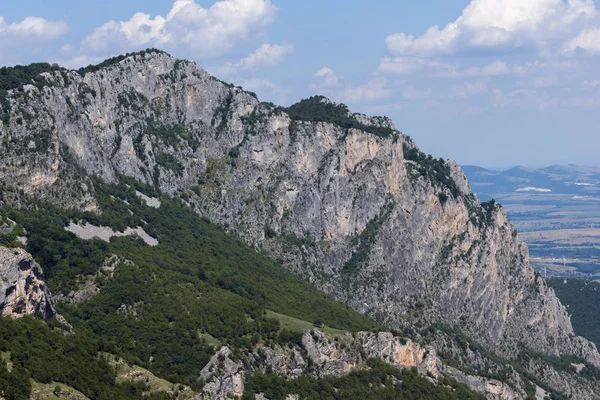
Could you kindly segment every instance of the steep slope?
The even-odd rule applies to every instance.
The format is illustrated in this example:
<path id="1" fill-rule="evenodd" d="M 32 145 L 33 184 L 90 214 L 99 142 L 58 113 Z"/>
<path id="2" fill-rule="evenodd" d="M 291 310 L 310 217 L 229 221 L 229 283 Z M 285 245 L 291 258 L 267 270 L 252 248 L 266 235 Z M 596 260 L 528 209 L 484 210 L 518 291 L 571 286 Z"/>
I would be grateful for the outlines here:
<path id="1" fill-rule="evenodd" d="M 0 246 L 0 308 L 2 316 L 20 317 L 27 315 L 33 315 L 48 320 L 56 315 L 53 299 L 46 286 L 41 268 L 23 249 L 10 249 Z"/>
<path id="2" fill-rule="evenodd" d="M 50 273 L 50 284 L 59 294 L 59 305 L 73 326 L 66 329 L 54 320 L 48 320 L 53 332 L 39 321 L 12 322 L 7 318 L 0 318 L 0 354 L 7 363 L 7 371 L 0 370 L 0 393 L 10 400 L 24 398 L 16 393 L 31 393 L 31 398 L 66 396 L 77 388 L 89 398 L 117 398 L 125 392 L 125 398 L 176 399 L 227 399 L 233 395 L 250 394 L 265 372 L 272 381 L 274 372 L 283 377 L 304 377 L 303 383 L 289 386 L 296 393 L 304 393 L 306 385 L 314 385 L 313 392 L 333 381 L 376 396 L 381 390 L 371 390 L 371 382 L 385 380 L 388 384 L 385 391 L 419 391 L 422 398 L 436 393 L 452 398 L 455 390 L 467 398 L 483 398 L 449 377 L 454 371 L 445 369 L 433 348 L 426 348 L 392 333 L 352 332 L 331 328 L 376 327 L 368 318 L 350 311 L 274 265 L 251 249 L 166 197 L 152 201 L 130 185 L 104 187 L 108 200 L 99 195 L 104 212 L 101 216 L 59 209 L 35 200 L 24 209 L 1 210 L 9 213 L 15 229 L 28 232 L 27 246 Z M 125 216 L 136 219 L 143 218 L 145 228 L 160 239 L 159 245 L 151 246 L 140 239 L 117 237 L 108 244 L 98 239 L 80 239 L 68 230 L 67 221 L 87 219 L 95 223 L 132 223 Z M 97 359 L 114 381 L 85 369 L 79 378 L 70 366 Z M 511 394 L 514 390 L 497 380 L 480 379 L 479 391 L 501 387 Z M 0 248 L 0 252 L 32 260 L 21 248 Z M 19 268 L 11 256 L 0 260 L 2 271 Z M 271 311 L 260 310 L 267 305 L 274 309 L 318 321 L 314 323 Z M 80 354 L 65 346 L 65 341 L 75 343 L 86 352 Z M 392 387 L 393 377 L 406 379 L 402 388 Z M 95 261 L 100 270 L 92 276 L 86 271 Z M 16 386 L 13 368 L 25 381 Z M 399 369 L 413 368 L 428 378 Z M 151 371 L 170 379 L 179 385 L 158 378 Z M 41 382 L 26 384 L 29 375 Z M 286 384 L 284 378 L 276 378 L 276 386 Z M 150 371 L 134 366 L 134 362 L 146 366 Z M 377 371 L 363 372 L 371 364 Z M 124 259 L 118 255 L 126 255 L 137 262 Z M 215 346 L 226 345 L 215 354 Z M 189 383 L 196 391 L 180 384 Z M 322 392 L 313 399 L 328 396 Z M 9 242 L 19 247 L 22 242 Z M 45 372 L 51 364 L 52 372 Z"/>
<path id="3" fill-rule="evenodd" d="M 572 320 L 574 329 L 576 333 L 592 341 L 598 346 L 600 345 L 600 310 L 597 308 L 600 300 L 600 283 L 593 281 L 574 279 L 566 279 L 554 278 L 548 280 L 549 286 L 553 288 L 563 304 L 567 307 Z"/>
<path id="4" fill-rule="evenodd" d="M 250 93 L 216 80 L 194 63 L 177 60 L 159 51 L 149 51 L 103 63 L 103 67 L 79 71 L 53 70 L 35 76 L 34 82 L 7 89 L 7 100 L 0 103 L 7 123 L 0 126 L 1 152 L 0 183 L 52 201 L 60 205 L 101 212 L 90 174 L 112 183 L 122 174 L 153 186 L 158 190 L 181 198 L 197 212 L 282 261 L 285 266 L 339 300 L 393 328 L 427 327 L 439 322 L 458 327 L 498 356 L 514 361 L 524 350 L 556 356 L 572 355 L 600 367 L 600 356 L 593 344 L 574 335 L 568 315 L 552 291 L 530 268 L 526 249 L 498 203 L 479 204 L 457 164 L 422 154 L 411 140 L 397 131 L 389 119 L 352 114 L 344 107 L 317 96 L 286 110 L 261 103 Z M 561 386 L 556 378 L 548 383 Z"/>

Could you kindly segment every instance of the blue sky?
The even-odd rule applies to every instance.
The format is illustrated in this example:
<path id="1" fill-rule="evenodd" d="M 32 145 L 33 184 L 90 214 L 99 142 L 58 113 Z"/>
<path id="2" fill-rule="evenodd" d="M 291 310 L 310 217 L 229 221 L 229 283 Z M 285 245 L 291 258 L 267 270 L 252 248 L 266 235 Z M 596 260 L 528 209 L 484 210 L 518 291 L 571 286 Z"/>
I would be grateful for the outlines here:
<path id="1" fill-rule="evenodd" d="M 99 62 L 107 57 L 148 47 L 159 47 L 179 57 L 195 60 L 216 76 L 256 92 L 261 99 L 287 105 L 316 93 L 347 104 L 353 111 L 390 116 L 401 131 L 413 137 L 424 151 L 463 163 L 489 167 L 538 166 L 560 163 L 599 165 L 600 136 L 597 132 L 600 118 L 600 8 L 591 0 L 421 0 L 417 2 L 398 1 L 278 0 L 130 0 L 126 1 L 23 0 L 3 2 L 0 12 L 0 66 L 49 60 L 72 68 Z"/>

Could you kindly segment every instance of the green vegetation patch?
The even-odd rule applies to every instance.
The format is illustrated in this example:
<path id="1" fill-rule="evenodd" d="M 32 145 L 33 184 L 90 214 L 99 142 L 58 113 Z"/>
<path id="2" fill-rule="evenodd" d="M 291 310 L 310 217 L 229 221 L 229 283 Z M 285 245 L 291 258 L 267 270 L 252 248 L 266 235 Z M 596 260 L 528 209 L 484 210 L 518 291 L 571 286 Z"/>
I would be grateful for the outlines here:
<path id="1" fill-rule="evenodd" d="M 9 124 L 9 117 L 10 105 L 7 97 L 8 91 L 16 89 L 21 90 L 24 85 L 31 84 L 39 88 L 47 81 L 39 75 L 45 72 L 66 71 L 64 68 L 46 63 L 35 63 L 27 66 L 23 66 L 19 65 L 11 67 L 4 67 L 0 68 L 0 104 L 2 107 L 2 112 L 1 119 L 4 124 Z"/>
<path id="2" fill-rule="evenodd" d="M 292 120 L 322 122 L 332 123 L 346 129 L 354 128 L 371 133 L 384 138 L 397 136 L 397 132 L 392 129 L 365 125 L 357 121 L 352 115 L 346 105 L 333 103 L 322 96 L 314 96 L 303 100 L 287 108 L 283 109 L 289 116 Z"/>
<path id="3" fill-rule="evenodd" d="M 404 143 L 404 156 L 406 160 L 412 161 L 412 163 L 407 163 L 409 178 L 413 178 L 417 176 L 421 176 L 430 181 L 435 186 L 449 190 L 453 197 L 457 198 L 460 193 L 458 187 L 452 178 L 450 168 L 446 160 L 433 158 L 432 155 L 427 155 L 415 147 L 411 147 Z M 447 195 L 442 192 L 439 196 L 442 203 L 447 202 Z"/>
<path id="4" fill-rule="evenodd" d="M 344 334 L 348 332 L 348 331 L 336 329 L 324 325 L 319 319 L 311 323 L 307 321 L 285 315 L 277 313 L 268 309 L 266 315 L 269 318 L 273 318 L 278 320 L 282 329 L 287 329 L 291 331 L 303 334 L 315 328 L 316 327 L 325 333 L 334 335 L 339 334 Z"/>
<path id="5" fill-rule="evenodd" d="M 53 329 L 41 321 L 28 317 L 16 320 L 6 317 L 0 317 L 0 351 L 12 353 L 12 371 L 8 372 L 5 362 L 0 363 L 0 391 L 7 400 L 26 400 L 30 398 L 33 389 L 39 389 L 41 385 L 52 385 L 56 388 L 56 382 L 62 383 L 82 393 L 90 399 L 108 400 L 131 399 L 135 400 L 150 399 L 167 399 L 162 395 L 143 395 L 148 390 L 146 383 L 116 383 L 114 371 L 104 358 L 98 357 L 98 352 L 102 350 L 102 344 L 83 334 L 75 334 L 65 335 L 63 331 Z M 32 378 L 37 384 L 32 385 Z"/>
<path id="6" fill-rule="evenodd" d="M 345 276 L 349 280 L 352 274 L 366 261 L 367 261 L 371 251 L 372 246 L 376 240 L 381 227 L 388 217 L 393 208 L 394 203 L 390 202 L 382 210 L 380 215 L 370 221 L 362 232 L 353 238 L 353 245 L 357 246 L 356 249 L 351 257 L 343 266 L 342 271 Z"/>
<path id="7" fill-rule="evenodd" d="M 119 63 L 125 59 L 129 57 L 136 56 L 144 56 L 147 54 L 167 54 L 159 49 L 150 48 L 145 50 L 138 52 L 129 53 L 110 58 L 98 64 L 80 68 L 77 72 L 82 76 L 88 73 L 95 72 L 107 68 L 111 66 Z"/>
<path id="8" fill-rule="evenodd" d="M 27 230 L 29 240 L 27 248 L 41 265 L 53 291 L 67 293 L 94 274 L 112 253 L 132 262 L 118 265 L 113 278 L 99 280 L 100 293 L 81 305 L 61 305 L 59 310 L 78 332 L 86 332 L 101 342 L 107 351 L 120 355 L 170 381 L 192 386 L 196 384 L 197 374 L 214 352 L 215 343 L 208 340 L 204 333 L 235 350 L 250 349 L 259 343 L 298 344 L 301 336 L 281 326 L 280 321 L 267 315 L 265 309 L 304 321 L 321 321 L 325 326 L 345 331 L 371 330 L 378 327 L 375 322 L 337 302 L 284 269 L 277 263 L 201 217 L 175 199 L 162 196 L 160 209 L 148 207 L 135 194 L 136 190 L 156 197 L 153 188 L 128 180 L 116 185 L 96 184 L 95 191 L 102 214 L 82 213 L 72 210 L 62 210 L 43 202 L 33 201 L 23 210 L 8 210 L 8 215 Z M 63 229 L 71 219 L 122 230 L 127 226 L 141 226 L 161 243 L 154 247 L 147 246 L 142 240 L 130 237 L 114 238 L 108 243 L 97 240 L 84 241 Z"/>
<path id="9" fill-rule="evenodd" d="M 379 360 L 371 359 L 368 363 L 368 369 L 353 372 L 344 377 L 330 377 L 318 378 L 308 375 L 304 375 L 295 379 L 289 380 L 270 374 L 255 374 L 249 378 L 242 400 L 254 399 L 254 395 L 260 393 L 272 400 L 283 400 L 289 395 L 298 395 L 300 399 L 317 400 L 321 399 L 334 400 L 385 400 L 389 399 L 424 400 L 430 399 L 443 400 L 448 399 L 483 400 L 484 396 L 470 390 L 467 386 L 449 378 L 442 378 L 437 386 L 417 373 L 416 369 L 410 369 L 400 370 Z"/>
<path id="10" fill-rule="evenodd" d="M 57 400 L 67 398 L 75 400 L 88 400 L 87 396 L 67 385 L 61 383 L 53 382 L 45 384 L 41 384 L 32 380 L 31 400 Z"/>
<path id="11" fill-rule="evenodd" d="M 556 278 L 547 280 L 548 285 L 553 288 L 562 303 L 568 308 L 575 333 L 588 339 L 600 347 L 600 309 L 597 304 L 600 304 L 600 283 L 577 279 L 570 279 Z"/>

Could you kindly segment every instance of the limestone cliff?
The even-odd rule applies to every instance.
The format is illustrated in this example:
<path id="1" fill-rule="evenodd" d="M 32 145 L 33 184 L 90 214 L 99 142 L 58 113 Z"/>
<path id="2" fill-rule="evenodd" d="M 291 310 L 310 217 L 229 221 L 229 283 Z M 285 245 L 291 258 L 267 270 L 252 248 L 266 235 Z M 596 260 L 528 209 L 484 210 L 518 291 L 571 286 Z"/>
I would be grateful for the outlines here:
<path id="1" fill-rule="evenodd" d="M 224 399 L 243 395 L 245 388 L 245 381 L 248 374 L 258 371 L 263 372 L 268 369 L 281 376 L 292 378 L 307 374 L 318 377 L 331 376 L 344 376 L 355 370 L 367 368 L 367 359 L 372 358 L 379 358 L 400 369 L 415 367 L 421 374 L 429 376 L 433 381 L 445 375 L 456 376 L 465 383 L 469 383 L 478 391 L 485 394 L 488 399 L 522 399 L 522 393 L 499 381 L 466 375 L 450 367 L 444 366 L 432 347 L 423 348 L 418 344 L 395 337 L 390 333 L 375 333 L 361 332 L 355 335 L 327 335 L 317 330 L 313 330 L 302 337 L 302 345 L 291 349 L 287 347 L 275 346 L 262 348 L 256 352 L 245 355 L 234 361 L 230 348 L 222 347 L 200 373 L 200 378 L 206 383 L 203 388 L 205 399 Z"/>
<path id="2" fill-rule="evenodd" d="M 0 246 L 0 308 L 2 315 L 17 318 L 27 315 L 38 316 L 46 320 L 54 317 L 56 313 L 52 297 L 46 286 L 41 268 L 32 258 L 30 254 L 19 248 L 12 249 Z"/>
<path id="3" fill-rule="evenodd" d="M 600 368 L 600 356 L 592 343 L 575 336 L 567 313 L 554 294 L 529 266 L 528 252 L 497 203 L 479 204 L 456 163 L 426 156 L 386 118 L 354 114 L 323 98 L 312 99 L 311 107 L 329 107 L 344 123 L 321 116 L 315 119 L 259 102 L 253 94 L 219 81 L 192 62 L 178 60 L 162 52 L 149 51 L 85 71 L 55 71 L 42 74 L 31 83 L 11 91 L 2 111 L 9 116 L 7 125 L 0 124 L 0 159 L 0 184 L 19 188 L 25 193 L 44 197 L 62 205 L 97 210 L 91 174 L 112 182 L 121 174 L 143 181 L 170 195 L 181 197 L 198 212 L 283 261 L 284 265 L 336 298 L 396 329 L 431 326 L 436 323 L 457 326 L 496 355 L 513 361 L 523 350 L 555 356 L 574 355 Z"/>

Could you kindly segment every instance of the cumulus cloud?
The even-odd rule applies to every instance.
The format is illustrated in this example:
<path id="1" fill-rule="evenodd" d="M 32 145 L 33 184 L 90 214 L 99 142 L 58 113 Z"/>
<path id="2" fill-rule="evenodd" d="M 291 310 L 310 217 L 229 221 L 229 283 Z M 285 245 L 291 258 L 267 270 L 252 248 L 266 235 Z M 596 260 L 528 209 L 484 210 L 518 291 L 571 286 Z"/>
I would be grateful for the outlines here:
<path id="1" fill-rule="evenodd" d="M 293 45 L 291 44 L 285 43 L 281 45 L 276 45 L 264 44 L 253 53 L 241 60 L 239 64 L 242 69 L 251 69 L 263 66 L 276 66 L 289 54 L 293 51 Z"/>
<path id="2" fill-rule="evenodd" d="M 577 48 L 599 50 L 600 46 L 596 40 L 599 30 L 581 31 L 587 27 L 593 26 L 597 21 L 598 13 L 592 0 L 506 0 L 474 0 L 463 10 L 462 15 L 442 28 L 433 25 L 422 36 L 415 36 L 404 33 L 395 33 L 386 38 L 387 51 L 394 56 L 430 57 L 477 53 L 536 52 L 547 54 L 557 51 L 557 43 L 561 44 L 574 37 L 573 42 L 565 47 L 563 51 L 573 51 Z"/>
<path id="3" fill-rule="evenodd" d="M 208 8 L 204 8 L 194 0 L 176 0 L 167 16 L 152 16 L 141 12 L 134 14 L 128 21 L 110 21 L 98 28 L 82 42 L 82 51 L 95 53 L 120 52 L 143 47 L 158 47 L 172 51 L 182 50 L 194 58 L 205 58 L 225 54 L 239 41 L 247 38 L 252 34 L 260 31 L 271 24 L 275 16 L 276 8 L 270 0 L 224 0 L 218 1 Z"/>
<path id="4" fill-rule="evenodd" d="M 568 41 L 563 47 L 563 53 L 573 55 L 584 53 L 593 54 L 600 54 L 600 26 L 582 31 L 574 38 Z"/>
<path id="5" fill-rule="evenodd" d="M 42 18 L 29 16 L 18 22 L 7 23 L 4 17 L 0 15 L 0 65 L 9 64 L 21 63 L 28 59 L 30 55 L 38 51 L 39 45 L 46 44 L 64 35 L 68 30 L 68 26 L 64 22 L 47 20 Z"/>
<path id="6" fill-rule="evenodd" d="M 35 41 L 37 42 L 53 40 L 61 36 L 68 31 L 68 27 L 63 21 L 50 21 L 42 18 L 34 17 L 26 17 L 21 21 L 7 24 L 3 16 L 0 16 L 0 40 L 4 45 L 8 44 L 17 45 L 21 43 Z"/>
<path id="7" fill-rule="evenodd" d="M 70 29 L 63 21 L 50 21 L 42 18 L 34 17 L 27 17 L 21 21 L 8 24 L 4 19 L 4 17 L 0 16 L 0 46 L 5 48 L 19 46 L 23 44 L 39 43 L 46 42 L 56 39 L 66 33 Z"/>
<path id="8" fill-rule="evenodd" d="M 314 74 L 314 78 L 316 78 L 317 82 L 310 85 L 310 89 L 325 89 L 337 87 L 342 83 L 343 77 L 338 76 L 331 68 L 324 66 Z"/>
<path id="9" fill-rule="evenodd" d="M 239 72 L 252 71 L 262 67 L 273 67 L 278 65 L 284 60 L 286 56 L 293 52 L 294 46 L 288 43 L 284 43 L 280 45 L 262 44 L 257 50 L 235 63 L 228 62 L 219 68 L 215 68 L 213 72 L 216 74 L 229 76 Z"/>

